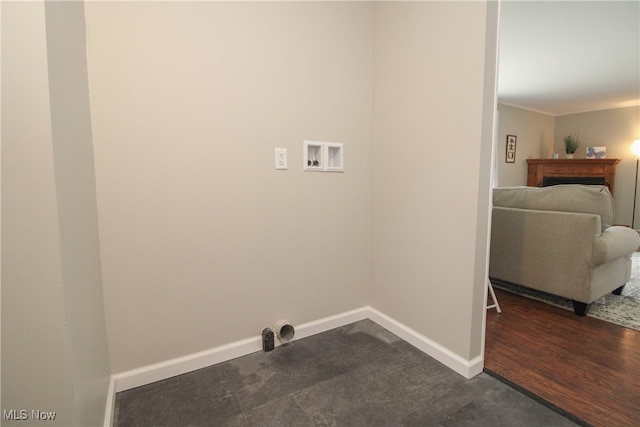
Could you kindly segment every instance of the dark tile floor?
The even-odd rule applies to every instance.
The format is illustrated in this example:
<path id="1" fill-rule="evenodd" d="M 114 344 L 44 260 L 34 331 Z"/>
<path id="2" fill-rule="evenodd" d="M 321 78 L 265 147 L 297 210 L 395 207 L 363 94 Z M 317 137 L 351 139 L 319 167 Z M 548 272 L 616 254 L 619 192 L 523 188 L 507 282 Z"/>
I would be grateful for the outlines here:
<path id="1" fill-rule="evenodd" d="M 273 352 L 258 352 L 223 363 L 117 394 L 114 425 L 118 427 L 141 426 L 445 426 L 570 426 L 576 425 L 568 419 L 484 373 L 467 380 L 371 321 L 366 320 L 277 347 Z"/>

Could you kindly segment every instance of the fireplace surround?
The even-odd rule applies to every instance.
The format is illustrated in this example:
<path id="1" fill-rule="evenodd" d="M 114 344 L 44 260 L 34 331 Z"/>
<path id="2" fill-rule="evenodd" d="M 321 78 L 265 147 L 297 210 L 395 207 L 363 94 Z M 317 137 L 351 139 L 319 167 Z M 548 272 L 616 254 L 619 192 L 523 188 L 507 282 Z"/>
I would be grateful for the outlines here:
<path id="1" fill-rule="evenodd" d="M 528 167 L 527 186 L 541 187 L 550 185 L 579 183 L 599 185 L 603 184 L 608 186 L 612 195 L 614 190 L 616 164 L 620 162 L 620 159 L 527 159 Z"/>

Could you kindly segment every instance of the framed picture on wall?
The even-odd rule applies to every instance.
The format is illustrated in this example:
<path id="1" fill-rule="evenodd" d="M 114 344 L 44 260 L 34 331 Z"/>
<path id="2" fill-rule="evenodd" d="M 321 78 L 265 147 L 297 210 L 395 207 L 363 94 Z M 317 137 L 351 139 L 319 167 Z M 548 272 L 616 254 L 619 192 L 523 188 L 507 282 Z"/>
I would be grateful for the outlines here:
<path id="1" fill-rule="evenodd" d="M 505 162 L 508 163 L 515 163 L 516 150 L 516 146 L 517 136 L 513 135 L 507 135 L 506 140 L 506 153 Z"/>

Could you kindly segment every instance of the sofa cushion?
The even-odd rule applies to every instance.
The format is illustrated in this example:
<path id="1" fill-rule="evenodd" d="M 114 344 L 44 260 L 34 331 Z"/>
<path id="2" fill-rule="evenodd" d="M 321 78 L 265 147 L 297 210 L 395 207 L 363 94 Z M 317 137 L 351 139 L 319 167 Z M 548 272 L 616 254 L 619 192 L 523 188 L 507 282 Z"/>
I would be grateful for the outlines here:
<path id="1" fill-rule="evenodd" d="M 525 209 L 532 209 L 550 211 L 575 212 L 599 215 L 601 219 L 602 231 L 610 227 L 613 222 L 614 212 L 613 198 L 607 186 L 579 185 L 572 184 L 570 185 L 560 185 L 545 187 L 510 187 L 494 188 L 493 193 L 493 202 L 494 206 Z"/>

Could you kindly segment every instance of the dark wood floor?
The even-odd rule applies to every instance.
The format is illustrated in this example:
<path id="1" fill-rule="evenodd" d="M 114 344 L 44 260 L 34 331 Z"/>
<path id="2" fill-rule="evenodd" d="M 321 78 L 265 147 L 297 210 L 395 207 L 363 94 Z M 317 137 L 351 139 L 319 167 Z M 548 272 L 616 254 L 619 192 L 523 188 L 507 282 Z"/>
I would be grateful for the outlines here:
<path id="1" fill-rule="evenodd" d="M 565 411 L 594 426 L 640 426 L 640 332 L 589 317 L 578 317 L 573 312 L 495 289 L 502 311 L 501 315 L 491 308 L 487 313 L 485 368 Z"/>

